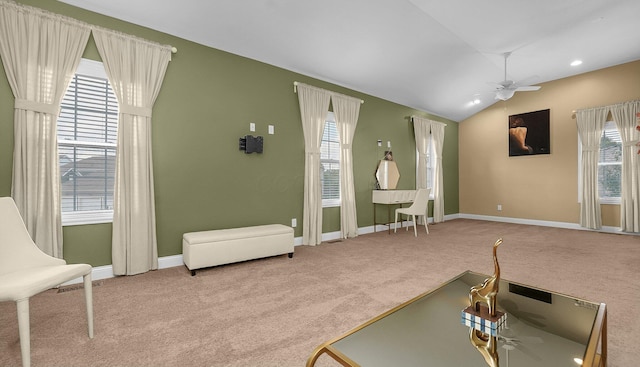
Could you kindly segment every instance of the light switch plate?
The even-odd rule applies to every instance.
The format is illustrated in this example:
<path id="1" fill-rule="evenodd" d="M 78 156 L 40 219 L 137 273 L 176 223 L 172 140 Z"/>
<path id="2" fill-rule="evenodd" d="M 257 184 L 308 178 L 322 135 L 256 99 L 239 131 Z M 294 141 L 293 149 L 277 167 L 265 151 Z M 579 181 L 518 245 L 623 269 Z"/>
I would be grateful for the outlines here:
<path id="1" fill-rule="evenodd" d="M 256 127 L 254 122 L 251 122 L 250 125 L 250 130 L 251 132 L 255 132 L 256 131 Z"/>
<path id="2" fill-rule="evenodd" d="M 268 125 L 268 133 L 272 135 L 274 134 L 274 125 Z"/>

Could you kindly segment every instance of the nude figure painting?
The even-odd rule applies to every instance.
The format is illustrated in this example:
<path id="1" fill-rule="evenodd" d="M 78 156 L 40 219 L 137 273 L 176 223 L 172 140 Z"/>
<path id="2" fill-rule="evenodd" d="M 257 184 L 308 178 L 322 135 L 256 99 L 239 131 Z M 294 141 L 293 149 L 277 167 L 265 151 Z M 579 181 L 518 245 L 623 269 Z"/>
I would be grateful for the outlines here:
<path id="1" fill-rule="evenodd" d="M 509 116 L 509 156 L 535 155 L 538 154 L 550 154 L 550 109 L 519 114 Z"/>

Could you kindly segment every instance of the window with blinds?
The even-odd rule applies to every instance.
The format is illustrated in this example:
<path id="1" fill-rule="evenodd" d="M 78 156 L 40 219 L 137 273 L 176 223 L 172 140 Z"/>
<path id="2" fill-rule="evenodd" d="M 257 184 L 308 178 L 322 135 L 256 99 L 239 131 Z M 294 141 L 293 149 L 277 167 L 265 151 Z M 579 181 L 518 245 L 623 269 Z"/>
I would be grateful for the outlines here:
<path id="1" fill-rule="evenodd" d="M 340 145 L 338 132 L 333 113 L 329 112 L 326 120 L 321 143 L 320 168 L 320 174 L 322 189 L 322 193 L 323 207 L 340 206 Z"/>
<path id="2" fill-rule="evenodd" d="M 433 139 L 433 134 L 429 134 L 428 141 L 428 146 L 425 171 L 426 173 L 426 184 L 428 188 L 433 188 L 435 179 L 434 174 L 434 168 L 435 164 L 434 160 L 435 154 L 435 147 Z M 419 153 L 416 148 L 416 161 L 420 165 Z M 430 193 L 430 198 L 433 199 L 434 193 L 432 189 Z M 418 175 L 419 170 L 416 164 L 416 175 Z"/>
<path id="3" fill-rule="evenodd" d="M 118 116 L 118 104 L 113 91 L 106 77 L 102 63 L 83 59 L 64 96 L 57 124 L 57 128 L 61 185 L 61 204 L 63 216 L 63 224 L 81 224 L 111 221 L 112 217 Z"/>
<path id="4" fill-rule="evenodd" d="M 622 150 L 622 144 L 620 135 L 614 121 L 607 121 L 602 134 L 600 145 L 600 151 L 598 163 L 598 185 L 599 195 L 602 202 L 615 201 L 620 199 L 621 195 Z"/>

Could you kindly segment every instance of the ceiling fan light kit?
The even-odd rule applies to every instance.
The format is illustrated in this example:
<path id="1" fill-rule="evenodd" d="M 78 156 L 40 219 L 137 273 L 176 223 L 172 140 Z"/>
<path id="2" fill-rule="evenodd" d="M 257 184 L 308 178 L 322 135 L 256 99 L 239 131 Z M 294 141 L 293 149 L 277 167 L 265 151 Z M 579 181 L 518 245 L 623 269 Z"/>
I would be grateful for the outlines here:
<path id="1" fill-rule="evenodd" d="M 514 96 L 515 90 L 511 89 L 499 89 L 496 91 L 495 98 L 496 99 L 497 99 L 505 101 Z"/>

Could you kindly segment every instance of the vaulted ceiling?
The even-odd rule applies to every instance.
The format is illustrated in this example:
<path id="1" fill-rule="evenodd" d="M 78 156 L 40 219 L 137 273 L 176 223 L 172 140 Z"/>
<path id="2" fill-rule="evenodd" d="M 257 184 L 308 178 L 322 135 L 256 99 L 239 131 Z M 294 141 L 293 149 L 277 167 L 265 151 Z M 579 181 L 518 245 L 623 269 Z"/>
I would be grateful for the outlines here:
<path id="1" fill-rule="evenodd" d="M 496 102 L 494 98 L 495 83 L 505 80 L 503 54 L 509 51 L 507 80 L 541 83 L 640 59 L 640 1 L 636 0 L 391 0 L 111 0 L 59 0 L 72 5 L 153 29 L 195 42 L 280 67 L 450 119 L 460 121 Z M 578 66 L 569 66 L 576 58 L 584 62 Z"/>

